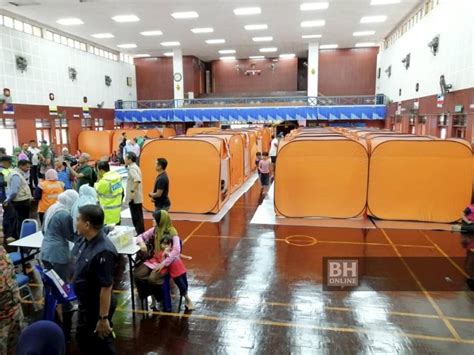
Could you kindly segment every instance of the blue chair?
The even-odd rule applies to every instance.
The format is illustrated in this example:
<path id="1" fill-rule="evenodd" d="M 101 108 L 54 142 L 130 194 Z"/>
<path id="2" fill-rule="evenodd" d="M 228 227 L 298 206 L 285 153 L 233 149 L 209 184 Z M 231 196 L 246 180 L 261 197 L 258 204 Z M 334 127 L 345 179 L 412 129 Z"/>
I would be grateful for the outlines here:
<path id="1" fill-rule="evenodd" d="M 16 355 L 38 354 L 59 355 L 64 355 L 66 352 L 66 340 L 62 329 L 54 322 L 44 320 L 33 323 L 24 329 L 19 338 L 16 348 Z"/>
<path id="2" fill-rule="evenodd" d="M 20 234 L 20 238 L 22 238 L 31 235 L 35 233 L 39 230 L 38 222 L 36 220 L 32 219 L 25 219 L 22 224 Z M 9 253 L 9 256 L 13 264 L 16 265 L 20 264 L 22 261 L 22 254 L 18 247 L 18 251 L 16 252 Z"/>
<path id="3" fill-rule="evenodd" d="M 33 295 L 31 289 L 28 284 L 30 280 L 30 279 L 27 275 L 20 273 L 15 273 L 15 277 L 19 288 L 20 294 L 21 296 L 21 290 L 26 288 L 27 292 L 27 293 L 25 297 L 22 298 L 26 299 L 30 299 L 32 301 L 34 310 L 36 311 L 37 310 L 37 306 L 35 302 L 34 301 Z"/>

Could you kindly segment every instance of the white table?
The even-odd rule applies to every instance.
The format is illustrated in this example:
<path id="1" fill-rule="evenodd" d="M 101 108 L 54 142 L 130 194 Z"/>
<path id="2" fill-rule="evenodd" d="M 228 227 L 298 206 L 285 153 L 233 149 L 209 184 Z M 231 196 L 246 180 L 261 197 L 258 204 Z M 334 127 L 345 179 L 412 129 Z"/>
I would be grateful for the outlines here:
<path id="1" fill-rule="evenodd" d="M 136 237 L 133 238 L 133 243 L 121 248 L 117 249 L 118 254 L 127 256 L 129 261 L 130 283 L 132 305 L 132 309 L 135 309 L 134 284 L 133 272 L 134 266 L 134 261 L 132 257 L 141 249 L 136 243 Z M 22 238 L 8 244 L 9 246 L 20 247 L 20 248 L 41 249 L 44 237 L 42 231 L 39 231 L 31 235 Z M 116 226 L 115 229 L 126 232 L 134 229 L 133 227 L 123 226 Z M 70 250 L 74 245 L 75 243 L 69 242 Z"/>

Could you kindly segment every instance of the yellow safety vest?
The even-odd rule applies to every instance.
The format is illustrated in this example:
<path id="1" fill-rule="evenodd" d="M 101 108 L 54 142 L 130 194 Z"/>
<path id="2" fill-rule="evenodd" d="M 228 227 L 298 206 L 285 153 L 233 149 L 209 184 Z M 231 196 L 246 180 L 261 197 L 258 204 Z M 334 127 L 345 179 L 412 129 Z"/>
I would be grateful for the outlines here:
<path id="1" fill-rule="evenodd" d="M 95 190 L 97 191 L 99 202 L 104 212 L 105 217 L 104 224 L 116 224 L 120 222 L 120 215 L 122 204 L 123 189 L 121 175 L 116 172 L 111 171 L 104 174 L 100 181 L 95 184 Z"/>

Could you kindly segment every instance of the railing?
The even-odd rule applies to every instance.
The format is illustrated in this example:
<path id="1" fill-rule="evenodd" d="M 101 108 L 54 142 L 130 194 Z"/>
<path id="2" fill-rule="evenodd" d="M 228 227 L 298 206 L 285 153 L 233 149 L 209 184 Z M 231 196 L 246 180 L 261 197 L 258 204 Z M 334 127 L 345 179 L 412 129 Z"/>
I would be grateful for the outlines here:
<path id="1" fill-rule="evenodd" d="M 370 96 L 326 96 L 314 97 L 302 96 L 280 97 L 254 97 L 232 98 L 207 98 L 195 99 L 173 100 L 152 100 L 126 101 L 118 100 L 115 104 L 115 109 L 150 109 L 173 108 L 216 107 L 226 107 L 281 106 L 342 106 L 385 105 L 389 102 L 385 95 L 372 95 Z"/>

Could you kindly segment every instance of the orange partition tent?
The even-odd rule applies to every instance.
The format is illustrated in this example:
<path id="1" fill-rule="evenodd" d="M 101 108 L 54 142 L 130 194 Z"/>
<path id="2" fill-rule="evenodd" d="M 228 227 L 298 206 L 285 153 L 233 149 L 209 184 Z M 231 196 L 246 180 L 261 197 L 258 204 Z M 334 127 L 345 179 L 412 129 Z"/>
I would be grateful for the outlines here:
<path id="1" fill-rule="evenodd" d="M 199 135 L 195 137 L 215 137 L 224 139 L 228 146 L 230 158 L 230 185 L 229 185 L 231 193 L 238 189 L 243 183 L 245 179 L 245 144 L 244 137 L 239 133 L 231 133 L 225 134 L 225 132 L 213 134 Z"/>
<path id="2" fill-rule="evenodd" d="M 171 137 L 176 136 L 176 132 L 174 128 L 170 127 L 165 127 L 161 128 L 156 128 L 147 130 L 146 133 L 147 137 L 152 138 L 160 138 L 161 135 L 162 137 L 163 138 L 167 138 Z"/>
<path id="3" fill-rule="evenodd" d="M 367 188 L 368 166 L 369 162 L 367 150 L 363 143 L 342 137 L 296 138 L 281 145 L 279 151 L 275 174 L 275 185 L 274 202 L 276 214 L 288 217 L 313 217 L 350 218 L 360 216 L 365 212 Z"/>
<path id="4" fill-rule="evenodd" d="M 78 147 L 81 152 L 87 153 L 91 156 L 91 160 L 99 160 L 105 157 L 109 157 L 111 153 L 112 149 L 112 138 L 115 131 L 81 131 L 78 138 Z"/>
<path id="5" fill-rule="evenodd" d="M 186 132 L 186 136 L 193 136 L 199 134 L 203 134 L 216 133 L 220 131 L 220 128 L 216 127 L 194 127 L 192 128 L 188 128 Z"/>
<path id="6" fill-rule="evenodd" d="M 368 213 L 372 216 L 382 219 L 448 223 L 458 220 L 464 208 L 471 203 L 472 183 L 472 151 L 468 142 L 459 140 L 437 140 L 420 137 L 416 138 L 384 137 L 370 140 L 371 160 L 369 174 L 368 203 Z"/>
<path id="7" fill-rule="evenodd" d="M 115 130 L 113 136 L 112 147 L 112 151 L 116 151 L 118 153 L 120 143 L 123 131 L 124 132 L 126 132 L 127 139 L 131 139 L 136 138 L 140 136 L 144 137 L 147 133 L 147 131 L 145 130 L 132 130 L 128 129 L 130 130 Z"/>
<path id="8" fill-rule="evenodd" d="M 168 163 L 167 172 L 170 182 L 169 197 L 171 201 L 171 212 L 190 213 L 217 213 L 222 207 L 229 195 L 227 188 L 229 179 L 229 157 L 225 140 L 211 137 L 184 137 L 171 139 L 157 139 L 149 142 L 144 146 L 141 156 L 141 165 L 149 167 L 143 170 L 143 190 L 145 195 L 152 191 L 156 177 L 156 171 L 150 167 L 155 167 L 157 155 L 167 158 Z M 151 212 L 155 207 L 149 198 L 144 198 L 144 207 Z"/>
<path id="9" fill-rule="evenodd" d="M 149 129 L 147 130 L 145 135 L 149 138 L 151 139 L 158 138 L 163 135 L 161 129 L 157 128 L 153 128 L 155 129 Z"/>
<path id="10" fill-rule="evenodd" d="M 175 128 L 169 127 L 165 127 L 162 129 L 162 133 L 164 138 L 168 138 L 176 136 L 176 132 Z"/>
<path id="11" fill-rule="evenodd" d="M 270 147 L 272 132 L 271 128 L 265 127 L 262 130 L 262 152 L 269 152 L 270 148 Z"/>

